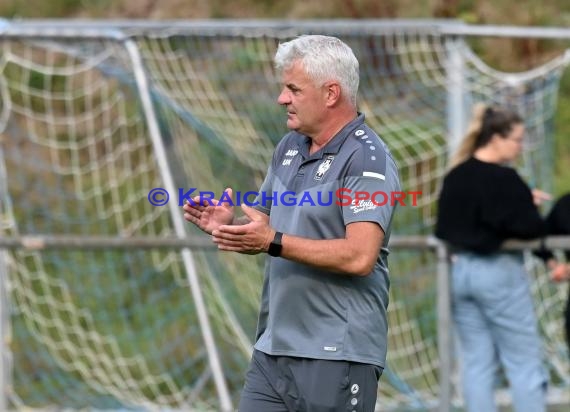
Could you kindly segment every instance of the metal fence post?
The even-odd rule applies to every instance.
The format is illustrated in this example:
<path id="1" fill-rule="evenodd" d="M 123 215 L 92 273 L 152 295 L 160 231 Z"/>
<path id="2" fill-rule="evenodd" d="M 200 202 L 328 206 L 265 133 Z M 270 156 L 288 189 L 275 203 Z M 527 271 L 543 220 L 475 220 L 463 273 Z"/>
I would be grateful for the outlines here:
<path id="1" fill-rule="evenodd" d="M 11 388 L 12 378 L 11 358 L 12 354 L 10 346 L 11 332 L 11 325 L 10 308 L 8 285 L 8 264 L 7 257 L 8 251 L 0 247 L 0 411 L 9 411 L 9 406 L 8 393 Z M 0 223 L 10 207 L 8 195 L 8 185 L 3 146 L 0 144 Z M 5 126 L 5 122 L 8 116 L 8 110 L 5 115 L 0 116 L 0 133 Z M 0 240 L 4 237 L 0 227 Z M 0 18 L 0 28 L 5 22 Z"/>
<path id="2" fill-rule="evenodd" d="M 448 251 L 446 246 L 443 242 L 433 239 L 437 258 L 437 332 L 438 350 L 440 366 L 439 375 L 439 412 L 449 412 L 451 408 L 452 385 L 451 378 L 453 366 L 453 349 L 451 313 L 450 286 L 450 269 Z"/>
<path id="3" fill-rule="evenodd" d="M 465 132 L 465 78 L 465 62 L 461 50 L 463 42 L 461 38 L 452 37 L 446 39 L 447 60 L 445 65 L 447 80 L 447 102 L 446 109 L 448 138 L 447 141 L 448 155 L 453 154 L 459 145 Z"/>
<path id="4" fill-rule="evenodd" d="M 180 250 L 197 312 L 198 319 L 215 385 L 220 401 L 220 409 L 224 412 L 231 412 L 233 408 L 219 353 L 208 316 L 207 309 L 203 296 L 192 252 L 188 247 Z M 144 70 L 144 64 L 139 50 L 134 40 L 128 38 L 124 44 L 133 65 L 134 74 L 155 154 L 164 183 L 168 193 L 177 193 L 162 140 L 151 98 L 147 76 Z M 185 223 L 182 214 L 182 210 L 171 200 L 168 204 L 176 235 L 180 238 L 186 237 Z"/>
<path id="5" fill-rule="evenodd" d="M 8 392 L 11 379 L 11 371 L 9 359 L 11 352 L 8 347 L 9 343 L 9 330 L 10 320 L 7 287 L 8 274 L 6 257 L 7 251 L 0 248 L 0 352 L 0 411 L 8 411 Z"/>

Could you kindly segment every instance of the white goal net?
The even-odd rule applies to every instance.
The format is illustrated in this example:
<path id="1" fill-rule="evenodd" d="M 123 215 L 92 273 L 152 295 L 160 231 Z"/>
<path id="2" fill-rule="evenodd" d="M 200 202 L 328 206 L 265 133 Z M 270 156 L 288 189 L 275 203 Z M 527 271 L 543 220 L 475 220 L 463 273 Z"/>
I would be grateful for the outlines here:
<path id="1" fill-rule="evenodd" d="M 147 197 L 152 189 L 169 187 L 213 191 L 218 197 L 226 186 L 242 191 L 258 190 L 277 140 L 286 132 L 283 111 L 276 102 L 280 87 L 271 62 L 278 43 L 302 33 L 316 32 L 339 36 L 353 48 L 361 63 L 360 109 L 371 126 L 386 140 L 399 164 L 404 190 L 422 191 L 416 207 L 401 207 L 394 226 L 394 235 L 432 234 L 434 206 L 452 142 L 450 119 L 462 119 L 477 100 L 510 105 L 526 118 L 528 140 L 520 172 L 531 184 L 550 190 L 553 170 L 553 127 L 559 81 L 568 59 L 564 54 L 529 72 L 513 74 L 495 71 L 482 62 L 464 41 L 442 34 L 435 24 L 325 24 L 255 25 L 127 24 L 90 27 L 66 27 L 64 23 L 36 27 L 12 25 L 0 33 L 0 236 L 57 235 L 161 238 L 179 235 L 179 219 L 168 206 L 154 206 Z M 180 250 L 157 247 L 85 250 L 72 248 L 0 250 L 0 272 L 5 290 L 2 301 L 4 322 L 4 377 L 9 407 L 17 409 L 145 409 L 220 410 L 220 403 L 193 289 L 187 270 L 195 270 L 232 402 L 236 406 L 254 336 L 263 270 L 263 258 L 219 253 L 202 247 L 190 250 L 186 260 Z M 434 407 L 439 393 L 436 300 L 436 259 L 431 252 L 393 249 L 390 257 L 391 289 L 388 365 L 380 383 L 378 410 Z M 529 258 L 529 267 L 535 276 L 534 289 L 554 387 L 568 387 L 570 378 L 562 330 L 561 313 L 566 291 L 549 283 L 539 262 Z M 170 203 L 178 201 L 179 193 L 170 193 Z M 199 235 L 189 225 L 183 228 L 188 234 Z M 141 89 L 141 73 L 149 88 Z M 149 106 L 156 123 L 149 122 Z"/>

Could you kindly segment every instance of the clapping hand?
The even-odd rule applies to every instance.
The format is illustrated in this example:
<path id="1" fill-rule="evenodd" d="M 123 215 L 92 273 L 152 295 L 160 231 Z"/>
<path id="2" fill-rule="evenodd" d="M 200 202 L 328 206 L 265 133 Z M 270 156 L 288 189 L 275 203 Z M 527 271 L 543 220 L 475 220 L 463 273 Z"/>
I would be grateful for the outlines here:
<path id="1" fill-rule="evenodd" d="M 224 225 L 231 225 L 233 221 L 234 217 L 233 199 L 232 197 L 233 193 L 231 188 L 227 188 L 223 191 L 227 193 L 224 198 L 233 200 L 230 202 L 221 202 L 216 199 L 204 198 L 197 196 L 191 199 L 192 201 L 186 200 L 183 206 L 185 220 L 189 221 L 205 232 L 211 235 L 213 231 Z"/>

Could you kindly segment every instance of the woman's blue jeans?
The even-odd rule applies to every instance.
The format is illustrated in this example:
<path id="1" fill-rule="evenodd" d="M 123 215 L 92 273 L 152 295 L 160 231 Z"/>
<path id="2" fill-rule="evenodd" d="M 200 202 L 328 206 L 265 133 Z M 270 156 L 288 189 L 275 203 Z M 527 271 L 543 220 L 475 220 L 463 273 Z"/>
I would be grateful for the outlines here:
<path id="1" fill-rule="evenodd" d="M 537 329 L 537 323 L 527 274 L 524 268 L 522 258 L 519 254 L 499 253 L 486 256 L 469 253 L 460 253 L 452 256 L 452 304 L 453 316 L 460 343 L 463 394 L 467 409 L 471 412 L 495 412 L 494 391 L 497 381 L 498 367 L 502 366 L 509 383 L 515 412 L 542 412 L 546 410 L 546 389 L 548 378 L 544 365 L 541 341 Z"/>

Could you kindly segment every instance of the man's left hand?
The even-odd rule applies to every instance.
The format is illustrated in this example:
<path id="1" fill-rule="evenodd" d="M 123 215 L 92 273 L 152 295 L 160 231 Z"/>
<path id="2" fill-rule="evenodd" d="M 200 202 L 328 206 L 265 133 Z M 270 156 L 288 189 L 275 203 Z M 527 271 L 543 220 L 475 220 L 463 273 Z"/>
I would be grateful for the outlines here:
<path id="1" fill-rule="evenodd" d="M 262 253 L 267 251 L 276 231 L 269 226 L 269 218 L 265 214 L 245 205 L 241 205 L 242 211 L 252 221 L 243 225 L 223 225 L 212 232 L 213 242 L 218 245 L 218 250 L 232 251 L 250 255 Z"/>

